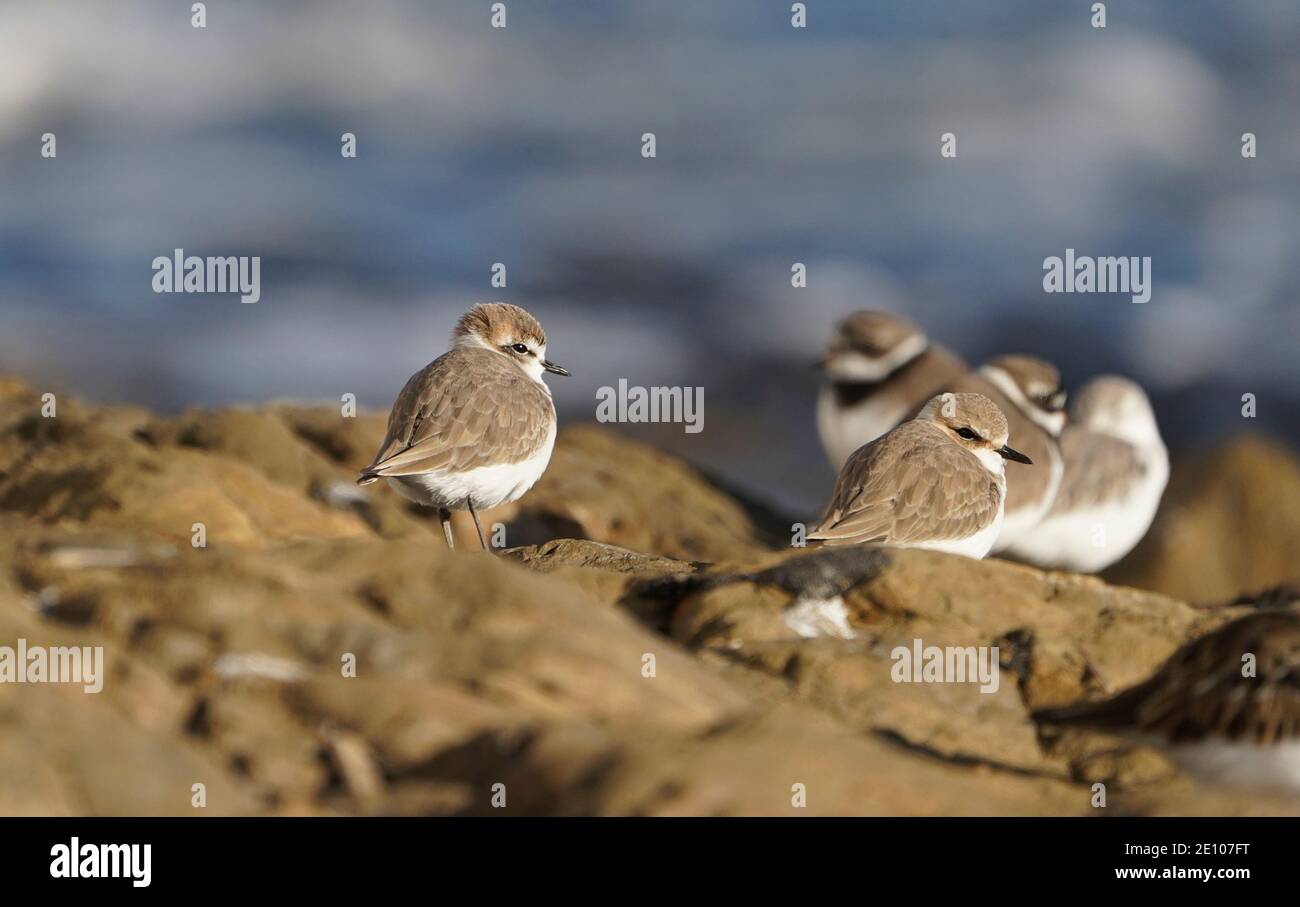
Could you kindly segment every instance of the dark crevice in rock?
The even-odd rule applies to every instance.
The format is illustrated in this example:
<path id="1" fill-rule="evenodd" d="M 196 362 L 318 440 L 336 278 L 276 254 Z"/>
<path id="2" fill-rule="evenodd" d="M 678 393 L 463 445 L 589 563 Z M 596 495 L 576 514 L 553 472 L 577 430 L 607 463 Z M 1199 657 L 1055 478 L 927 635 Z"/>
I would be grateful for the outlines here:
<path id="1" fill-rule="evenodd" d="M 687 649 L 694 650 L 698 649 L 704 645 L 710 640 L 719 637 L 725 637 L 733 627 L 733 623 L 722 617 L 715 617 L 701 624 L 696 631 L 684 644 Z"/>
<path id="2" fill-rule="evenodd" d="M 619 604 L 657 632 L 667 634 L 678 607 L 686 598 L 705 590 L 729 583 L 735 580 L 733 576 L 702 573 L 683 576 L 658 577 L 636 581 L 629 584 L 625 593 L 619 600 Z"/>
<path id="3" fill-rule="evenodd" d="M 213 730 L 211 720 L 209 703 L 207 697 L 200 697 L 196 701 L 189 715 L 183 725 L 184 733 L 190 736 L 207 739 L 211 738 Z"/>
<path id="4" fill-rule="evenodd" d="M 679 575 L 652 578 L 631 583 L 619 603 L 657 631 L 667 632 L 679 605 L 689 597 L 733 583 L 744 582 L 777 587 L 797 598 L 833 598 L 877 577 L 891 562 L 888 553 L 881 549 L 836 548 L 815 550 L 770 568 L 752 573 L 713 573 L 706 570 L 685 576 Z M 696 646 L 718 628 L 707 626 L 697 632 L 688 646 Z"/>
<path id="5" fill-rule="evenodd" d="M 533 545 L 539 545 L 560 539 L 588 539 L 587 534 L 580 523 L 563 515 L 549 512 L 525 512 L 505 526 L 505 538 L 509 540 L 512 547 L 523 547 Z"/>
<path id="6" fill-rule="evenodd" d="M 93 623 L 98 612 L 98 603 L 91 597 L 84 595 L 64 596 L 56 594 L 47 598 L 43 595 L 40 610 L 43 616 L 69 625 L 85 627 Z"/>
<path id="7" fill-rule="evenodd" d="M 392 617 L 392 608 L 387 596 L 372 583 L 364 583 L 356 592 L 357 597 L 362 601 L 367 608 L 385 617 Z"/>
<path id="8" fill-rule="evenodd" d="M 1198 606 L 1215 609 L 1227 607 L 1244 606 L 1262 610 L 1281 609 L 1287 608 L 1300 600 L 1300 580 L 1268 587 L 1260 591 L 1241 595 L 1225 604 L 1204 605 Z"/>
<path id="9" fill-rule="evenodd" d="M 875 737 L 909 752 L 951 765 L 970 767 L 982 767 L 1023 777 L 1055 779 L 1068 781 L 1073 779 L 1063 773 L 1041 771 L 961 754 L 946 754 L 921 744 L 908 740 L 898 733 L 889 729 L 875 729 L 870 732 Z"/>
<path id="10" fill-rule="evenodd" d="M 999 649 L 1000 669 L 1011 672 L 1017 679 L 1023 702 L 1024 684 L 1030 675 L 1035 639 L 1033 632 L 1026 628 L 1018 628 L 1005 633 L 991 644 Z"/>
<path id="11" fill-rule="evenodd" d="M 292 431 L 297 437 L 331 461 L 338 464 L 345 464 L 352 457 L 352 448 L 337 435 L 330 432 L 316 430 L 310 426 L 288 420 Z"/>
<path id="12" fill-rule="evenodd" d="M 603 791 L 625 757 L 615 746 L 590 754 L 578 772 L 567 780 L 559 782 L 547 773 L 542 760 L 535 761 L 531 754 L 542 742 L 535 731 L 506 734 L 490 730 L 463 744 L 446 749 L 417 767 L 397 773 L 396 778 L 448 781 L 469 785 L 476 794 L 456 815 L 473 816 L 508 814 L 589 815 L 598 813 Z M 506 805 L 503 809 L 492 806 L 492 784 L 505 784 Z"/>

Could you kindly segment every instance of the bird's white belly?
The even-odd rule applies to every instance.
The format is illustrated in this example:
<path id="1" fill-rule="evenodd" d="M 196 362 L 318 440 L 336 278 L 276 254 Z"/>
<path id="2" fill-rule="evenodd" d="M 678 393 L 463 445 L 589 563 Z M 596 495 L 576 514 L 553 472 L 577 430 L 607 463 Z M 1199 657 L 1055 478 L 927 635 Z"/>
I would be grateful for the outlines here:
<path id="1" fill-rule="evenodd" d="M 516 500 L 529 490 L 545 471 L 553 450 L 556 430 L 553 424 L 546 441 L 532 457 L 517 463 L 479 467 L 463 471 L 439 471 L 414 475 L 386 477 L 390 486 L 405 497 L 422 505 L 458 510 L 464 510 L 468 500 L 476 510 L 487 509 Z"/>
<path id="2" fill-rule="evenodd" d="M 1155 516 L 1168 476 L 1168 459 L 1163 450 L 1149 459 L 1147 475 L 1125 497 L 1103 506 L 1077 510 L 1051 513 L 1009 549 L 1010 554 L 1041 567 L 1088 572 L 1100 571 L 1124 557 L 1146 534 Z"/>
<path id="3" fill-rule="evenodd" d="M 895 428 L 908 413 L 907 406 L 883 394 L 870 395 L 852 407 L 842 407 L 838 404 L 834 387 L 824 384 L 818 396 L 817 418 L 820 437 L 829 460 L 836 471 L 840 470 L 855 450 Z"/>

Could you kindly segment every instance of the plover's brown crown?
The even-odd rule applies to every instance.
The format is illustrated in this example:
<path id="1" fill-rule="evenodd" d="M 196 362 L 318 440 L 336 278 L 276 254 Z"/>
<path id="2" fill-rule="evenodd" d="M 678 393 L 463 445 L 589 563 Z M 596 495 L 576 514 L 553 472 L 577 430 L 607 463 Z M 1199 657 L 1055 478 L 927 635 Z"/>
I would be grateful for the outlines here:
<path id="1" fill-rule="evenodd" d="M 916 338 L 924 339 L 924 334 L 918 326 L 902 316 L 887 312 L 871 310 L 863 310 L 850 315 L 840 322 L 832 339 L 831 350 L 844 349 L 854 350 L 872 358 L 888 354 L 904 342 Z"/>
<path id="2" fill-rule="evenodd" d="M 989 471 L 974 453 L 954 441 L 944 426 L 979 426 L 998 447 L 1006 442 L 1006 419 L 989 399 L 969 394 L 949 394 L 928 402 L 921 417 L 903 424 L 855 452 L 841 470 L 826 514 L 807 537 L 832 545 L 874 542 L 907 546 L 921 542 L 970 538 L 993 524 L 1000 513 L 1004 491 L 1003 478 Z"/>
<path id="3" fill-rule="evenodd" d="M 1074 424 L 1089 425 L 1095 418 L 1111 416 L 1122 411 L 1127 407 L 1139 406 L 1149 413 L 1150 405 L 1142 388 L 1135 382 L 1117 375 L 1100 375 L 1089 380 L 1075 397 L 1070 408 L 1070 421 Z"/>
<path id="4" fill-rule="evenodd" d="M 1011 446 L 1025 454 L 1033 461 L 1032 465 L 1017 469 L 1007 484 L 1006 509 L 1008 513 L 1047 505 L 1041 503 L 1050 492 L 1054 479 L 1052 465 L 1057 446 L 1056 440 L 1028 416 L 990 381 L 977 371 L 967 374 L 951 384 L 948 389 L 956 392 L 975 393 L 989 398 L 1005 416 L 1009 427 L 1009 442 Z"/>
<path id="5" fill-rule="evenodd" d="M 968 428 L 987 441 L 992 448 L 1002 447 L 1008 443 L 1009 429 L 1008 420 L 1002 411 L 989 397 L 975 393 L 947 393 L 933 396 L 922 409 L 916 418 L 940 423 L 954 430 Z"/>
<path id="6" fill-rule="evenodd" d="M 1290 611 L 1269 611 L 1244 616 L 1189 643 L 1168 659 L 1148 680 L 1103 701 L 1042 710 L 1034 714 L 1035 720 L 1046 723 L 1077 725 L 1127 734 L 1156 735 L 1172 743 L 1224 740 L 1268 744 L 1300 739 L 1300 614 Z M 1243 676 L 1243 655 L 1255 656 L 1255 676 Z"/>
<path id="7" fill-rule="evenodd" d="M 989 367 L 1000 369 L 1008 375 L 1028 401 L 1048 411 L 1059 410 L 1064 403 L 1064 397 L 1060 373 L 1056 367 L 1042 359 L 1024 354 L 1008 354 L 994 358 L 985 364 Z M 1051 401 L 1059 395 L 1059 403 L 1052 405 Z"/>
<path id="8" fill-rule="evenodd" d="M 540 345 L 546 345 L 546 335 L 540 324 L 529 312 L 518 306 L 506 303 L 485 303 L 476 305 L 461 317 L 453 331 L 452 338 L 453 347 L 475 337 L 496 348 L 517 342 Z"/>

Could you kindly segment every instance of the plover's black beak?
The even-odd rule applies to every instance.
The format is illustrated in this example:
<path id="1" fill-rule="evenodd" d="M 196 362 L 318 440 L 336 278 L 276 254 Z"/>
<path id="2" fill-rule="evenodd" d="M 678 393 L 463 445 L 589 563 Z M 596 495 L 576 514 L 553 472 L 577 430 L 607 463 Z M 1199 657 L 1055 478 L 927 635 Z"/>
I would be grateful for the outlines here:
<path id="1" fill-rule="evenodd" d="M 1033 461 L 1027 456 L 1005 445 L 995 451 L 1004 458 L 1018 462 L 1031 465 Z"/>
<path id="2" fill-rule="evenodd" d="M 570 372 L 566 369 L 548 360 L 544 360 L 542 364 L 545 371 L 562 376 L 569 376 Z"/>

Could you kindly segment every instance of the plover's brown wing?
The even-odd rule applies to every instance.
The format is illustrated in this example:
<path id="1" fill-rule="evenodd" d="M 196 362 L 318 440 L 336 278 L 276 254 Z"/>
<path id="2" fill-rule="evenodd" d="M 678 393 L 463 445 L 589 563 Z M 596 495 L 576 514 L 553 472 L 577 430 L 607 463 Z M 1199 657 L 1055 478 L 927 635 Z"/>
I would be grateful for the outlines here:
<path id="1" fill-rule="evenodd" d="M 1053 448 L 1057 445 L 1055 440 L 994 385 L 977 372 L 972 372 L 953 383 L 949 389 L 956 392 L 979 393 L 991 399 L 1006 417 L 1009 431 L 1009 445 L 1029 457 L 1033 463 L 1009 470 L 1006 495 L 1006 510 L 1011 513 L 1022 508 L 1040 506 L 1052 483 Z"/>
<path id="2" fill-rule="evenodd" d="M 1196 741 L 1210 737 L 1265 743 L 1300 738 L 1300 613 L 1282 611 L 1253 614 L 1237 620 L 1182 647 L 1147 680 L 1106 700 L 1038 711 L 1034 719 L 1045 723 L 1078 725 L 1100 729 L 1157 735 L 1175 743 Z M 1254 672 L 1249 676 L 1243 672 L 1248 654 L 1254 656 Z"/>
<path id="3" fill-rule="evenodd" d="M 961 539 L 973 535 L 996 520 L 1001 494 L 994 477 L 971 454 L 944 438 L 934 427 L 921 422 L 908 422 L 856 452 L 841 471 L 832 500 L 822 521 L 807 537 L 833 545 L 879 542 L 885 544 L 905 544 L 928 540 Z"/>
<path id="4" fill-rule="evenodd" d="M 1117 438 L 1078 426 L 1068 426 L 1059 439 L 1064 468 L 1064 475 L 1051 511 L 1060 512 L 1087 508 L 1123 499 L 1131 488 L 1144 478 L 1149 468 L 1134 446 Z"/>
<path id="5" fill-rule="evenodd" d="M 458 471 L 525 460 L 544 445 L 555 415 L 548 393 L 509 362 L 500 360 L 491 351 L 470 349 L 452 350 L 409 379 L 398 396 L 389 419 L 387 433 L 373 462 L 360 473 L 360 483 L 386 476 L 412 475 L 437 471 Z"/>

